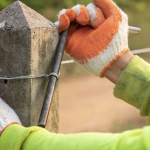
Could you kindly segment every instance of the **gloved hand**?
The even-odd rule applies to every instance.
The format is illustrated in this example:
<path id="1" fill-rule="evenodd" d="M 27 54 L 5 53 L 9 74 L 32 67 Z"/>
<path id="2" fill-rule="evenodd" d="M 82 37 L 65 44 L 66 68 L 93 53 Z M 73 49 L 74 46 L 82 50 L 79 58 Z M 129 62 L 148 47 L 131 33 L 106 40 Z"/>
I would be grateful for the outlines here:
<path id="1" fill-rule="evenodd" d="M 128 44 L 128 18 L 126 14 L 120 9 L 117 6 L 112 0 L 93 0 L 94 4 L 90 4 L 86 7 L 82 5 L 77 5 L 74 7 L 66 10 L 64 9 L 59 13 L 58 20 L 54 25 L 58 26 L 59 32 L 61 32 L 69 27 L 70 23 L 75 20 L 80 24 L 72 24 L 70 28 L 68 37 L 66 45 L 65 52 L 70 55 L 70 57 L 84 68 L 88 70 L 92 73 L 97 76 L 103 77 L 104 72 L 108 69 L 115 60 L 122 56 L 125 52 L 129 51 Z"/>
<path id="2" fill-rule="evenodd" d="M 21 125 L 21 122 L 18 117 L 14 110 L 10 107 L 0 98 L 0 131 L 1 131 L 7 126 L 10 124 L 15 123 L 17 123 Z"/>

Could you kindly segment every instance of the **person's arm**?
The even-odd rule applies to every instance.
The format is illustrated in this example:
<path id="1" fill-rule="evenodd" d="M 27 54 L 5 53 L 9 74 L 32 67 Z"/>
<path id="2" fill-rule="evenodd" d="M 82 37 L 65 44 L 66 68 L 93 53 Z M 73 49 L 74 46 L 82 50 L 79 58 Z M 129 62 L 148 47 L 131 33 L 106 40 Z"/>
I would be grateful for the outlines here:
<path id="1" fill-rule="evenodd" d="M 150 65 L 138 56 L 133 56 L 131 52 L 128 52 L 118 59 L 113 63 L 111 68 L 107 69 L 105 73 L 104 72 L 104 76 L 112 82 L 116 84 L 114 91 L 114 96 L 125 101 L 126 102 L 139 109 L 140 109 L 140 115 L 143 116 L 149 116 L 147 124 L 150 125 Z"/>
<path id="2" fill-rule="evenodd" d="M 125 101 L 126 102 L 139 109 L 140 109 L 140 115 L 143 116 L 149 116 L 147 124 L 149 125 L 150 123 L 150 64 L 149 64 L 139 57 L 138 56 L 134 56 L 129 63 L 126 68 L 122 73 L 119 78 L 116 84 L 114 91 L 114 96 Z"/>
<path id="3" fill-rule="evenodd" d="M 44 129 L 38 127 L 34 127 L 26 128 L 19 125 L 11 125 L 5 130 L 0 138 L 0 150 L 101 150 L 99 149 L 106 150 L 146 150 L 150 149 L 149 134 L 150 136 L 150 127 L 146 127 L 142 129 L 138 129 L 130 131 L 127 131 L 120 134 L 102 133 L 89 133 L 69 134 L 67 135 L 51 133 Z"/>
<path id="4" fill-rule="evenodd" d="M 115 84 L 116 84 L 119 78 L 122 73 L 126 68 L 129 63 L 134 56 L 131 52 L 127 52 L 123 55 L 121 56 L 123 57 L 118 58 L 111 66 L 111 68 L 109 68 L 105 71 L 104 76 L 105 77 L 109 80 Z"/>

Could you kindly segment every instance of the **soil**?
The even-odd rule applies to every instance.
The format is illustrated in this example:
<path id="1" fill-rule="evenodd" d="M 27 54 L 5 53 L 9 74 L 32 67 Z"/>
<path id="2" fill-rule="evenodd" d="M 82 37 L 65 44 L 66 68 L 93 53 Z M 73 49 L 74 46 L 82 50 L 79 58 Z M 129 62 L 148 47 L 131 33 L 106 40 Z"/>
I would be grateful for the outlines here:
<path id="1" fill-rule="evenodd" d="M 59 113 L 60 119 L 59 128 L 59 132 L 66 134 L 70 133 L 89 132 L 121 132 L 130 129 L 141 128 L 146 125 L 147 117 L 140 117 L 140 111 L 132 106 L 128 104 L 123 101 L 118 99 L 113 96 L 113 92 L 115 85 L 106 79 L 105 78 L 101 79 L 92 75 L 87 75 L 85 76 L 76 76 L 65 78 L 60 78 L 59 90 L 60 94 L 60 104 Z"/>

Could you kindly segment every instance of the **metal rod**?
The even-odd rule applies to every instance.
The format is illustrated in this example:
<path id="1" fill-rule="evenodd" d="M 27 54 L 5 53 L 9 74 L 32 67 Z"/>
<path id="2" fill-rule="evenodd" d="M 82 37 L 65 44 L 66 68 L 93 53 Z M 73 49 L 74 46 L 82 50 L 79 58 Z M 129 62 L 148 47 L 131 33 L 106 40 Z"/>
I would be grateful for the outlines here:
<path id="1" fill-rule="evenodd" d="M 63 61 L 61 62 L 62 66 L 63 64 L 67 64 L 74 63 L 74 61 L 72 60 L 68 60 L 67 61 Z"/>
<path id="2" fill-rule="evenodd" d="M 129 51 L 133 54 L 138 54 L 150 52 L 150 48 L 148 48 L 144 49 L 135 50 Z M 74 63 L 74 61 L 72 60 L 68 60 L 66 61 L 62 61 L 61 64 L 67 64 Z"/>
<path id="3" fill-rule="evenodd" d="M 133 54 L 138 54 L 150 52 L 150 48 L 146 48 L 146 49 L 133 50 L 130 52 Z"/>
<path id="4" fill-rule="evenodd" d="M 131 34 L 139 35 L 141 31 L 141 28 L 130 26 L 128 26 L 129 32 Z M 76 21 L 71 22 L 74 24 L 78 24 L 78 22 Z M 90 25 L 90 24 L 91 23 L 87 24 Z"/>
<path id="5" fill-rule="evenodd" d="M 141 31 L 141 29 L 136 27 L 128 26 L 129 30 L 129 33 L 132 34 L 139 35 Z"/>
<path id="6" fill-rule="evenodd" d="M 56 76 L 53 76 L 53 75 L 49 77 L 49 81 L 45 97 L 41 113 L 38 124 L 38 126 L 45 128 L 47 121 L 50 108 L 54 92 L 57 80 Z M 61 63 L 63 55 L 66 42 L 68 34 L 69 28 L 61 33 L 59 42 L 57 46 L 55 60 L 54 59 L 54 64 L 52 69 L 52 73 L 58 75 L 59 73 Z"/>

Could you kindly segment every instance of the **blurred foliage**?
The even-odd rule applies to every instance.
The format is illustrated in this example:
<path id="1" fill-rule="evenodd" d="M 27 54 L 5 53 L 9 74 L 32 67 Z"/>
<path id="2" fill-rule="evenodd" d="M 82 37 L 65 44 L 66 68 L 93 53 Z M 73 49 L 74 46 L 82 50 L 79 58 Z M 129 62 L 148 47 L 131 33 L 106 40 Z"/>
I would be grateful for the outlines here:
<path id="1" fill-rule="evenodd" d="M 4 8 L 10 4 L 10 1 L 6 0 L 1 0 L 0 3 L 0 10 Z"/>
<path id="2" fill-rule="evenodd" d="M 149 11 L 150 1 L 148 0 L 114 0 L 123 11 L 128 15 L 129 19 L 129 25 L 132 26 L 140 27 L 142 30 L 141 34 L 139 35 L 129 35 L 129 46 L 131 50 L 145 48 L 150 47 L 150 9 Z M 81 4 L 86 5 L 92 2 L 92 0 L 20 0 L 24 3 L 44 16 L 53 22 L 57 21 L 57 15 L 61 9 L 71 7 L 77 4 Z M 4 8 L 16 0 L 0 0 L 0 10 L 4 9 Z M 77 71 L 78 66 L 76 65 L 68 65 L 65 67 L 65 72 L 71 72 L 70 70 L 76 70 L 75 73 L 81 71 Z M 68 58 L 65 54 L 64 59 L 68 59 Z M 70 68 L 69 66 L 71 66 L 71 69 Z"/>
<path id="3" fill-rule="evenodd" d="M 134 123 L 136 122 L 130 121 L 126 122 L 122 123 L 122 122 L 115 121 L 112 123 L 112 127 L 110 131 L 113 133 L 120 133 L 127 130 L 132 130 L 138 128 L 138 125 L 141 125 L 139 124 Z"/>

